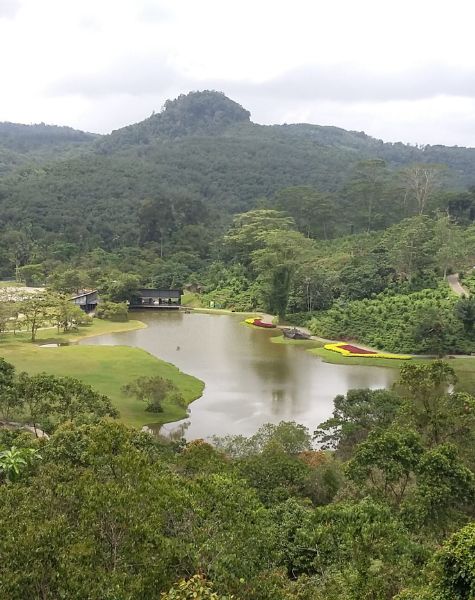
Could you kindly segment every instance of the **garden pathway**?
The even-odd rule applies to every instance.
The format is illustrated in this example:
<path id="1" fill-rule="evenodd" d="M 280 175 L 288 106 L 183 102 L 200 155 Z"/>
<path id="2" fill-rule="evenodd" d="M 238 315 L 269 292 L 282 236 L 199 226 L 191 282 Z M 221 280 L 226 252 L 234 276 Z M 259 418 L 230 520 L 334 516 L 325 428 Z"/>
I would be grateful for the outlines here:
<path id="1" fill-rule="evenodd" d="M 458 273 L 456 274 L 452 274 L 447 276 L 447 281 L 449 285 L 453 291 L 457 296 L 469 296 L 469 291 L 461 285 Z"/>

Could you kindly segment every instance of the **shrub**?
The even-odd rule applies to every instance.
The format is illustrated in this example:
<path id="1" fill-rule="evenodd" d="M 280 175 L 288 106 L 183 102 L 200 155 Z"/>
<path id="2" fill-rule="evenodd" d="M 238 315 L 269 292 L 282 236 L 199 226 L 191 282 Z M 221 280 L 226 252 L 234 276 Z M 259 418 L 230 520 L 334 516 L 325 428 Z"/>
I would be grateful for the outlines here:
<path id="1" fill-rule="evenodd" d="M 104 319 L 114 321 L 128 321 L 128 307 L 125 302 L 117 303 L 112 302 L 108 301 L 105 301 L 100 303 L 97 307 L 96 312 L 96 317 Z"/>

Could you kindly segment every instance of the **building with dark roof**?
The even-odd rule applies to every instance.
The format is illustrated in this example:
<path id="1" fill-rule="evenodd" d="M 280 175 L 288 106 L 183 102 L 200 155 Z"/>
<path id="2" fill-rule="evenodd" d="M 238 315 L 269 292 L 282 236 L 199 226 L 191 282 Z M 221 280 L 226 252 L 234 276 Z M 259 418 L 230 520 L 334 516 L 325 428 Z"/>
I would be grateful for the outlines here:
<path id="1" fill-rule="evenodd" d="M 178 309 L 181 305 L 181 297 L 183 293 L 181 289 L 166 290 L 142 288 L 138 290 L 131 299 L 129 304 L 129 308 L 134 309 L 150 308 L 155 309 Z"/>
<path id="2" fill-rule="evenodd" d="M 96 289 L 91 291 L 85 291 L 71 298 L 72 302 L 88 313 L 95 310 L 99 301 L 98 292 Z"/>

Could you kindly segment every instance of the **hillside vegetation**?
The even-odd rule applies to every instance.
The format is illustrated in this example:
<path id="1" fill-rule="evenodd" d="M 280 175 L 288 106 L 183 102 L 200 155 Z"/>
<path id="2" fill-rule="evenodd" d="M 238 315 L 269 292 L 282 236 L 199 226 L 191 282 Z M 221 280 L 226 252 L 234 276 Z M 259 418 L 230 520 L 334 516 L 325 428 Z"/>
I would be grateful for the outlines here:
<path id="1" fill-rule="evenodd" d="M 173 443 L 130 429 L 111 420 L 117 416 L 107 399 L 77 381 L 17 375 L 8 363 L 2 363 L 2 391 L 57 384 L 67 392 L 78 388 L 89 395 L 89 404 L 72 403 L 76 416 L 68 419 L 55 404 L 57 389 L 42 404 L 59 412 L 51 438 L 38 440 L 21 431 L 0 431 L 0 592 L 4 598 L 116 598 L 242 600 L 408 600 L 439 599 L 470 600 L 475 592 L 473 507 L 475 484 L 473 468 L 475 397 L 446 389 L 456 379 L 449 364 L 439 361 L 424 365 L 407 364 L 402 370 L 398 391 L 358 389 L 336 397 L 333 415 L 313 432 L 296 423 L 265 424 L 252 437 L 232 436 L 214 438 L 212 445 L 201 440 Z M 314 440 L 324 447 L 320 451 L 311 447 Z M 105 411 L 113 418 L 101 419 Z"/>
<path id="2" fill-rule="evenodd" d="M 60 127 L 4 125 L 0 132 L 0 150 L 30 154 L 33 159 L 0 178 L 0 277 L 14 277 L 29 284 L 45 284 L 66 294 L 85 287 L 97 288 L 114 303 L 127 300 L 138 286 L 180 287 L 198 295 L 197 303 L 236 310 L 266 310 L 297 323 L 309 325 L 316 334 L 346 339 L 356 338 L 395 352 L 469 352 L 474 350 L 468 315 L 472 306 L 459 306 L 442 285 L 448 272 L 468 270 L 475 258 L 475 153 L 473 149 L 387 144 L 361 133 L 307 124 L 264 126 L 253 124 L 247 110 L 217 91 L 194 92 L 166 102 L 162 110 L 143 121 L 100 137 Z M 422 317 L 425 309 L 437 311 L 443 334 L 432 333 Z M 53 154 L 62 146 L 61 160 Z"/>
<path id="3" fill-rule="evenodd" d="M 471 194 L 464 191 L 475 183 L 475 150 L 437 146 L 417 147 L 400 144 L 386 144 L 362 133 L 312 125 L 261 126 L 251 122 L 248 111 L 218 92 L 195 92 L 166 103 L 162 111 L 137 124 L 126 127 L 106 136 L 94 136 L 66 128 L 47 126 L 0 125 L 0 152 L 5 158 L 0 188 L 1 232 L 11 239 L 11 231 L 26 231 L 19 263 L 36 262 L 36 254 L 43 255 L 41 244 L 75 244 L 74 253 L 98 247 L 109 249 L 138 245 L 142 205 L 148 201 L 166 198 L 171 205 L 162 210 L 163 228 L 172 234 L 184 225 L 174 198 L 182 197 L 207 211 L 187 217 L 186 224 L 205 224 L 215 236 L 229 220 L 230 215 L 254 208 L 263 202 L 271 202 L 281 189 L 304 185 L 326 196 L 332 211 L 332 223 L 325 235 L 331 236 L 382 228 L 421 209 L 407 202 L 407 190 L 418 185 L 417 178 L 426 175 L 405 169 L 416 164 L 430 165 L 429 209 L 450 203 L 469 216 L 473 201 Z M 168 252 L 176 242 L 171 235 Z M 173 223 L 168 223 L 170 210 L 173 214 Z M 34 246 L 26 252 L 25 245 Z"/>
<path id="4" fill-rule="evenodd" d="M 0 122 L 0 177 L 20 167 L 31 163 L 40 164 L 52 160 L 60 160 L 68 156 L 77 156 L 89 147 L 97 136 L 70 128 L 44 124 L 26 125 L 4 122 Z"/>

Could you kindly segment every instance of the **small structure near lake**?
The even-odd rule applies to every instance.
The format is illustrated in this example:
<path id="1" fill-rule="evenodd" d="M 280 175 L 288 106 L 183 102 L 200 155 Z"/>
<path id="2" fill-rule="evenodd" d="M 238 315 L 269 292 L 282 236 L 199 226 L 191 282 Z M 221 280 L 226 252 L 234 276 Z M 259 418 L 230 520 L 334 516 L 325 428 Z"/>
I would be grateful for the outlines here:
<path id="1" fill-rule="evenodd" d="M 99 301 L 97 289 L 90 291 L 85 291 L 71 298 L 72 302 L 83 310 L 88 313 L 95 310 Z"/>
<path id="2" fill-rule="evenodd" d="M 138 290 L 131 299 L 129 305 L 129 309 L 179 309 L 181 305 L 182 289 L 166 290 L 142 288 Z"/>

